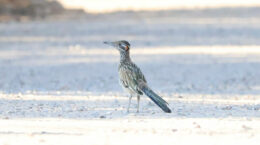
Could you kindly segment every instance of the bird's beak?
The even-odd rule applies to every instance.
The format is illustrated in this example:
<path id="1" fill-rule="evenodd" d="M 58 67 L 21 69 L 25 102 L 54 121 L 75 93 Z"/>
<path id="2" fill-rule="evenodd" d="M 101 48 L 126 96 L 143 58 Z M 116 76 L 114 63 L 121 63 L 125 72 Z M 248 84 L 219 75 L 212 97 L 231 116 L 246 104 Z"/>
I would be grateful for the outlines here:
<path id="1" fill-rule="evenodd" d="M 111 46 L 116 47 L 116 43 L 114 42 L 110 42 L 106 41 L 103 43 Z"/>

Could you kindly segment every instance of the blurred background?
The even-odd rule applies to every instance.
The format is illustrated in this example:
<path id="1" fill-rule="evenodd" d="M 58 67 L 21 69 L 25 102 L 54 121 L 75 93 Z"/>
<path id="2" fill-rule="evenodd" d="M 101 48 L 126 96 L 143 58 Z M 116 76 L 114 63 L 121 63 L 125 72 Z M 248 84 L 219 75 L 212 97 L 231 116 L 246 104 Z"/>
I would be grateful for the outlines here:
<path id="1" fill-rule="evenodd" d="M 220 145 L 224 144 L 237 145 L 252 144 L 259 145 L 260 135 L 260 0 L 57 0 L 0 0 L 0 144 L 4 145 L 25 143 L 29 144 L 87 144 L 129 144 L 173 144 L 211 144 Z M 115 49 L 103 44 L 104 41 L 126 40 L 131 43 L 130 57 L 142 70 L 150 87 L 167 101 L 172 111 L 171 115 L 164 113 L 146 97 L 141 97 L 140 113 L 135 113 L 137 104 L 134 96 L 129 114 L 125 112 L 128 102 L 127 93 L 119 86 L 117 68 L 119 61 L 119 53 Z"/>
<path id="2" fill-rule="evenodd" d="M 68 0 L 58 0 L 67 8 L 77 8 L 84 9 L 86 12 L 99 13 L 118 11 L 124 11 L 128 10 L 132 11 L 139 11 L 144 10 L 148 11 L 161 10 L 184 9 L 189 9 L 208 8 L 229 7 L 250 7 L 259 6 L 260 2 L 257 0 L 250 0 L 246 1 L 240 0 L 219 0 L 215 1 L 209 0 L 199 0 L 195 1 L 191 0 L 184 0 L 180 1 L 174 0 L 161 0 L 163 1 L 155 0 L 152 1 L 148 0 L 128 0 L 124 1 L 116 0 L 111 0 L 107 1 L 103 0 L 76 0 L 72 1 Z"/>
<path id="3" fill-rule="evenodd" d="M 72 0 L 0 0 L 0 67 L 0 92 L 21 92 L 78 91 L 96 93 L 123 93 L 117 81 L 117 73 L 118 53 L 113 49 L 103 45 L 102 41 L 109 41 L 125 39 L 132 44 L 132 52 L 134 60 L 143 70 L 149 79 L 152 86 L 160 92 L 169 93 L 233 93 L 237 94 L 259 93 L 259 69 L 260 22 L 260 2 L 256 0 L 220 0 L 216 1 L 208 0 L 201 0 L 197 1 L 185 0 L 180 1 L 170 0 L 151 1 L 145 0 Z M 150 62 L 152 57 L 155 62 Z"/>

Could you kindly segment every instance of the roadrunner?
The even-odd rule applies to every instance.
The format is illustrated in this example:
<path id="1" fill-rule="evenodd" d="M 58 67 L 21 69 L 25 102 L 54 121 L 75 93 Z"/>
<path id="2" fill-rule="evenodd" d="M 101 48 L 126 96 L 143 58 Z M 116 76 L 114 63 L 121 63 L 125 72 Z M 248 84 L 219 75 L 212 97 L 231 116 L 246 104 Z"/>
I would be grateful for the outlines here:
<path id="1" fill-rule="evenodd" d="M 127 112 L 129 112 L 130 104 L 131 104 L 131 100 L 133 96 L 137 96 L 137 112 L 139 112 L 139 109 L 140 95 L 146 94 L 151 100 L 161 108 L 164 112 L 171 113 L 171 111 L 168 106 L 168 103 L 155 93 L 148 87 L 147 82 L 139 67 L 138 67 L 131 61 L 129 53 L 130 46 L 129 42 L 128 42 L 124 40 L 120 40 L 122 41 L 108 42 L 104 42 L 104 43 L 112 46 L 118 49 L 120 53 L 120 63 L 118 69 L 120 81 L 121 84 L 124 89 L 125 90 L 130 93 L 129 101 L 128 105 Z"/>

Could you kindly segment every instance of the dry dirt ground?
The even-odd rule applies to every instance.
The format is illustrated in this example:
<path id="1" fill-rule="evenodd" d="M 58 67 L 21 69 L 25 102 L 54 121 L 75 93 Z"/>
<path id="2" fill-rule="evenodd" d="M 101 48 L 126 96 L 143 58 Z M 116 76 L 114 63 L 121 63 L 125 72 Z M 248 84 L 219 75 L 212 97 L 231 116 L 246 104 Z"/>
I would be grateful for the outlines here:
<path id="1" fill-rule="evenodd" d="M 117 22 L 99 19 L 91 21 L 86 20 L 74 21 L 47 22 L 5 23 L 0 24 L 0 144 L 7 145 L 28 144 L 64 144 L 89 144 L 93 145 L 120 144 L 158 144 L 185 144 L 216 145 L 225 144 L 246 145 L 258 145 L 260 141 L 260 50 L 259 42 L 260 36 L 259 18 L 221 18 L 174 19 L 168 18 L 132 19 Z M 135 113 L 136 101 L 133 101 L 131 112 L 126 114 L 127 96 L 118 85 L 117 68 L 119 57 L 117 50 L 101 44 L 105 40 L 117 40 L 124 39 L 131 41 L 131 49 L 132 59 L 142 70 L 152 89 L 168 101 L 172 110 L 172 114 L 165 114 L 144 95 L 141 99 L 141 113 Z"/>

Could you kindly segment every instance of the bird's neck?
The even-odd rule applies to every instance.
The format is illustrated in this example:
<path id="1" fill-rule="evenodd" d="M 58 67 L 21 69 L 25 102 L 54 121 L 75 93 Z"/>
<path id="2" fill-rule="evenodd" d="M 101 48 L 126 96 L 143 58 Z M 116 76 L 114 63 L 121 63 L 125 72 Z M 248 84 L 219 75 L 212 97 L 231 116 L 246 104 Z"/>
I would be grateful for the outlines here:
<path id="1" fill-rule="evenodd" d="M 123 52 L 124 51 L 120 52 L 120 62 L 124 62 L 131 61 L 129 51 L 125 51 Z"/>

